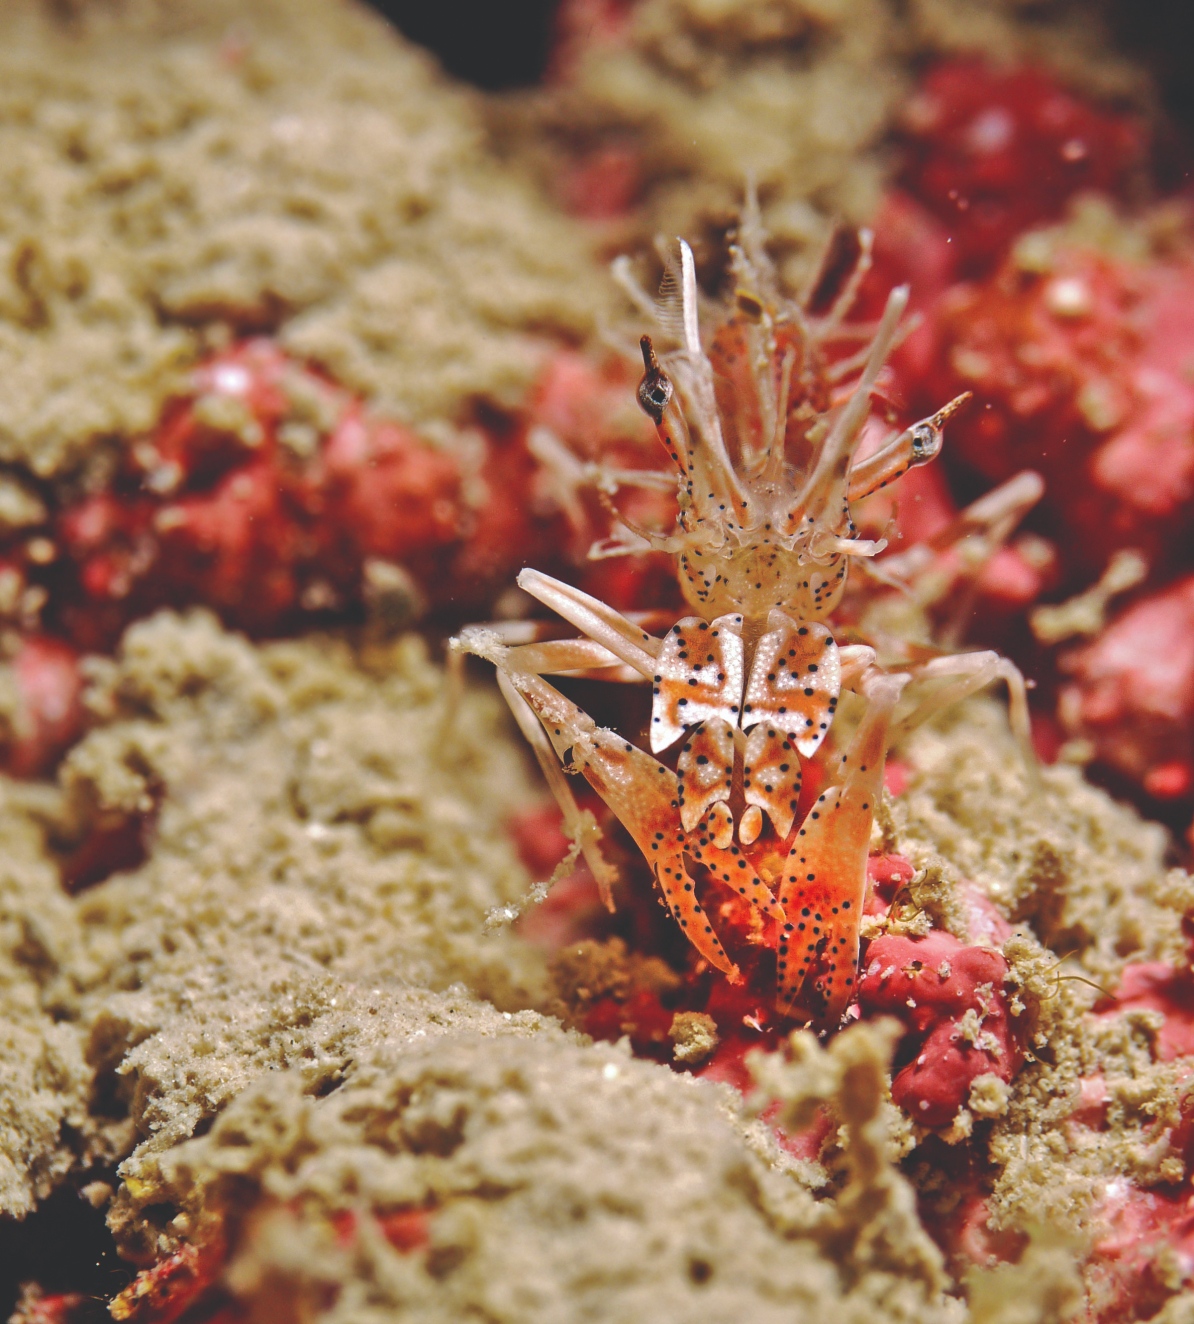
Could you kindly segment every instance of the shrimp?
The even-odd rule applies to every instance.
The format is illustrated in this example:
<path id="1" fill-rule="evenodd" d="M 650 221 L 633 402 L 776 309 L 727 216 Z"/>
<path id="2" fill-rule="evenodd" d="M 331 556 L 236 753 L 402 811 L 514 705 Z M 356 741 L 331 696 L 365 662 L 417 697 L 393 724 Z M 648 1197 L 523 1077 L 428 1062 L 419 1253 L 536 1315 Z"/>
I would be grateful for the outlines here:
<path id="1" fill-rule="evenodd" d="M 644 528 L 624 518 L 589 554 L 598 557 L 654 550 L 671 554 L 690 614 L 652 634 L 649 614 L 634 618 L 541 571 L 524 569 L 517 584 L 579 632 L 575 639 L 539 638 L 533 623 L 466 627 L 451 647 L 488 660 L 611 910 L 613 871 L 599 850 L 596 824 L 576 806 L 567 778 L 582 775 L 626 829 L 651 868 L 661 900 L 701 958 L 736 983 L 741 977 L 700 899 L 714 888 L 730 889 L 751 909 L 761 941 L 776 949 L 778 1010 L 787 1015 L 797 1006 L 822 1025 L 840 1021 L 854 993 L 871 829 L 893 731 L 1000 678 L 1010 686 L 1014 725 L 1028 732 L 1024 681 L 1016 667 L 992 652 L 937 656 L 885 668 L 871 645 L 839 642 L 831 628 L 852 561 L 874 559 L 886 543 L 858 537 L 850 505 L 938 456 L 946 423 L 968 398 L 963 395 L 857 459 L 881 371 L 898 338 L 909 290 L 897 287 L 857 352 L 826 353 L 859 332 L 844 321 L 869 261 L 870 236 L 862 232 L 858 261 L 825 315 L 781 296 L 749 204 L 738 241 L 731 251 L 736 286 L 730 311 L 710 340 L 701 335 L 694 256 L 683 240 L 660 308 L 629 281 L 625 264 L 614 269 L 640 308 L 652 312 L 678 345 L 662 354 L 649 334 L 640 340 L 644 369 L 637 395 L 676 471 L 678 519 L 670 532 Z M 652 687 L 648 750 L 595 721 L 546 678 L 555 675 L 603 677 Z M 843 690 L 860 697 L 862 716 L 843 751 L 832 760 L 826 787 L 798 825 L 802 771 L 831 730 Z"/>

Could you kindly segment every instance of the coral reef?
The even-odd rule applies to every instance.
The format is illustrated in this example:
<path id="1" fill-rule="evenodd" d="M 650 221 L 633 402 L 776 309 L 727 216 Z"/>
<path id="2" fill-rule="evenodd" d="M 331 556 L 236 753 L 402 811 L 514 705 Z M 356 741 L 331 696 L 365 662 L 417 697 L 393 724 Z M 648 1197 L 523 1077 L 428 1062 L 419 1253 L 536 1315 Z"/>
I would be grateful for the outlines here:
<path id="1" fill-rule="evenodd" d="M 104 477 L 109 449 L 146 433 L 212 336 L 284 326 L 284 343 L 401 422 L 452 420 L 475 399 L 517 404 L 544 356 L 544 333 L 581 338 L 591 329 L 602 296 L 577 235 L 486 158 L 476 99 L 437 76 L 429 60 L 359 8 L 318 3 L 162 4 L 139 0 L 116 6 L 53 6 L 18 0 L 0 16 L 3 71 L 3 282 L 0 286 L 0 459 L 46 479 L 83 470 Z"/>
<path id="2" fill-rule="evenodd" d="M 1066 202 L 1078 192 L 1122 193 L 1131 174 L 1143 171 L 1143 126 L 1122 115 L 1112 115 L 1067 92 L 1051 72 L 1025 64 L 1001 69 L 976 58 L 947 61 L 928 72 L 902 116 L 905 146 L 899 184 L 950 231 L 953 241 L 952 261 L 956 277 L 972 276 L 1000 258 L 1023 231 L 1062 214 Z"/>
<path id="3" fill-rule="evenodd" d="M 763 200 L 764 219 L 794 289 L 809 275 L 810 258 L 835 217 L 868 223 L 876 213 L 891 164 L 885 142 L 899 123 L 913 85 L 911 63 L 978 49 L 997 61 L 1045 57 L 1077 86 L 1144 104 L 1148 93 L 1138 71 L 1114 55 L 1090 6 L 1057 3 L 1041 6 L 1033 25 L 1018 22 L 1016 6 L 927 0 L 901 7 L 882 0 L 835 0 L 831 3 L 682 0 L 568 0 L 557 15 L 557 44 L 548 89 L 502 100 L 490 114 L 501 149 L 534 169 L 570 210 L 598 223 L 610 242 L 650 241 L 658 233 L 707 237 L 715 246 L 737 215 L 745 176 L 752 178 Z M 1116 177 L 1130 140 L 1106 133 L 1112 164 L 1090 178 Z M 1098 115 L 1071 103 L 1078 124 L 1103 128 Z M 1090 167 L 1069 167 L 1063 172 L 1080 181 Z M 1025 75 L 1031 98 L 1043 96 Z"/>
<path id="4" fill-rule="evenodd" d="M 1194 579 L 1187 575 L 1166 588 L 1141 598 L 1107 624 L 1094 640 L 1063 655 L 1059 663 L 1065 680 L 1059 695 L 1058 710 L 1064 730 L 1071 739 L 1088 742 L 1088 754 L 1160 800 L 1186 797 L 1194 787 Z"/>
<path id="5" fill-rule="evenodd" d="M 1073 757 L 1095 762 L 1105 775 L 1152 801 L 1189 801 L 1191 720 L 1187 694 L 1191 637 L 1182 596 L 1191 555 L 1186 535 L 1194 494 L 1194 402 L 1185 368 L 1194 340 L 1186 296 L 1191 270 L 1190 216 L 1181 205 L 1159 207 L 1129 221 L 1109 203 L 1087 197 L 1060 226 L 1023 233 L 994 275 L 953 285 L 939 279 L 922 303 L 926 322 L 897 360 L 898 386 L 911 412 L 939 392 L 970 387 L 976 403 L 958 422 L 950 463 L 962 486 L 1000 482 L 1029 462 L 1045 477 L 1044 497 L 1033 517 L 1034 535 L 1048 537 L 1048 573 L 1027 585 L 1030 596 L 1078 593 L 1070 602 L 1039 609 L 1031 619 L 1037 641 L 1055 650 L 1048 664 L 1039 648 L 1028 656 L 1057 699 L 1057 726 Z M 1107 619 L 1109 604 L 1143 585 L 1147 592 Z"/>
<path id="6" fill-rule="evenodd" d="M 1148 80 L 1108 46 L 1098 5 L 937 0 L 567 0 L 546 87 L 492 99 L 451 84 L 416 50 L 352 4 L 168 0 L 12 1 L 0 16 L 0 1235 L 0 1295 L 19 1321 L 168 1320 L 735 1318 L 1022 1324 L 1079 1318 L 1188 1324 L 1194 1304 L 1191 883 L 1164 831 L 1083 778 L 1085 763 L 1184 826 L 1194 777 L 1189 525 L 1193 426 L 1190 214 L 1150 196 Z M 842 634 L 903 665 L 980 632 L 1037 674 L 1035 740 L 1056 765 L 1025 773 L 996 703 L 972 703 L 906 739 L 888 765 L 865 864 L 859 992 L 839 1033 L 793 1032 L 775 1005 L 775 958 L 734 896 L 718 908 L 716 928 L 743 958 L 739 985 L 693 958 L 654 900 L 631 841 L 606 817 L 616 913 L 531 777 L 495 696 L 443 673 L 411 622 L 528 613 L 512 571 L 542 565 L 622 611 L 683 608 L 665 556 L 583 561 L 610 529 L 610 495 L 638 526 L 669 527 L 678 507 L 657 480 L 654 430 L 634 405 L 633 331 L 596 259 L 626 250 L 649 280 L 655 232 L 694 234 L 702 300 L 719 291 L 746 174 L 754 177 L 781 287 L 820 312 L 861 249 L 846 226 L 814 264 L 837 219 L 876 225 L 875 264 L 860 293 L 867 316 L 904 279 L 920 317 L 876 391 L 883 423 L 898 427 L 964 389 L 979 397 L 952 423 L 944 461 L 859 506 L 860 537 L 891 539 L 892 581 L 855 582 L 841 609 Z M 63 1200 L 86 1212 L 128 1274 L 73 1279 L 83 1237 L 53 1279 L 22 1255 Z M 632 702 L 571 676 L 560 685 L 612 726 L 645 721 Z M 844 709 L 827 749 L 806 765 L 799 814 L 820 796 L 854 717 Z M 718 365 L 733 364 L 741 327 L 717 340 Z"/>
<path id="7" fill-rule="evenodd" d="M 937 301 L 932 316 L 937 361 L 906 381 L 910 408 L 939 390 L 973 389 L 977 406 L 959 421 L 955 457 L 988 482 L 1004 480 L 1029 461 L 1045 475 L 1050 530 L 1071 573 L 1096 575 L 1116 548 L 1137 547 L 1157 567 L 1172 560 L 1190 510 L 1194 397 L 1182 366 L 1193 338 L 1186 294 L 1192 276 L 1188 240 L 1182 235 L 1180 213 L 1162 212 L 1155 217 L 1155 241 L 1169 251 L 1148 253 L 1147 226 L 1142 226 L 1136 254 L 1107 252 L 1096 242 L 1100 232 L 1119 234 L 1117 220 L 1098 204 L 1086 204 L 1068 226 L 1022 236 L 1004 267 L 986 281 L 953 287 Z"/>
<path id="8" fill-rule="evenodd" d="M 265 339 L 256 339 L 210 358 L 191 373 L 190 392 L 172 399 L 155 429 L 140 442 L 108 490 L 63 505 L 52 528 L 64 562 L 43 574 L 47 596 L 41 616 L 86 645 L 103 646 L 127 623 L 159 605 L 196 601 L 219 611 L 225 620 L 260 633 L 337 616 L 366 605 L 385 629 L 397 629 L 418 619 L 434 589 L 435 604 L 475 609 L 506 582 L 526 551 L 546 542 L 552 524 L 512 498 L 529 483 L 534 463 L 517 428 L 472 434 L 436 445 L 372 410 Z"/>

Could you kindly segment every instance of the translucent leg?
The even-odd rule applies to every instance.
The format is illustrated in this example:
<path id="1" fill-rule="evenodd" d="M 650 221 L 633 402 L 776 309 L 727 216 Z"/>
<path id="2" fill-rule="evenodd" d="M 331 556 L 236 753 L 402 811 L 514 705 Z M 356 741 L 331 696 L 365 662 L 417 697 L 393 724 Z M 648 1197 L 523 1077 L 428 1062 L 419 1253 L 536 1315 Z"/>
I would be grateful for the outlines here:
<path id="1" fill-rule="evenodd" d="M 580 809 L 561 765 L 534 712 L 509 679 L 499 670 L 497 674 L 498 684 L 523 734 L 532 748 L 549 788 L 561 811 L 566 835 L 579 846 L 584 859 L 597 882 L 602 902 L 611 913 L 615 910 L 611 887 L 618 873 L 600 851 L 600 830 L 592 814 Z"/>
<path id="2" fill-rule="evenodd" d="M 662 642 L 634 625 L 619 613 L 597 599 L 571 586 L 538 571 L 526 569 L 518 577 L 519 587 L 549 607 L 592 640 L 602 645 L 623 662 L 649 678 L 655 673 L 654 663 Z"/>
<path id="3" fill-rule="evenodd" d="M 1012 662 L 992 650 L 939 657 L 908 668 L 914 688 L 920 693 L 913 709 L 892 727 L 892 740 L 897 740 L 937 713 L 1000 680 L 1007 684 L 1009 695 L 1009 721 L 1027 767 L 1032 775 L 1037 775 L 1038 767 L 1032 743 L 1026 683 L 1022 673 Z"/>

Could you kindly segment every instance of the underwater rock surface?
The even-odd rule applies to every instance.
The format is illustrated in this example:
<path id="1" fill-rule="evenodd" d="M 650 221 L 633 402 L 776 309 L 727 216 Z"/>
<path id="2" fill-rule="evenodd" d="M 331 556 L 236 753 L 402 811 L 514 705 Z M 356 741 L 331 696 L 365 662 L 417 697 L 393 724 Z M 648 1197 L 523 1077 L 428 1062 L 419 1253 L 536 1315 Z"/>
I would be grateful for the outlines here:
<path id="1" fill-rule="evenodd" d="M 1077 765 L 1094 757 L 1182 820 L 1192 724 L 1186 657 L 1190 445 L 1180 292 L 1189 282 L 1189 217 L 1139 193 L 1150 89 L 1080 4 L 1016 5 L 570 0 L 545 87 L 493 99 L 449 83 L 423 54 L 352 5 L 113 0 L 61 5 L 15 0 L 0 19 L 0 946 L 0 1303 L 24 1322 L 90 1320 L 105 1302 L 29 1281 L 6 1251 L 55 1201 L 81 1194 L 136 1277 L 111 1284 L 110 1315 L 142 1322 L 410 1318 L 909 1321 L 1184 1320 L 1191 1308 L 1191 883 L 1164 828 L 1090 783 Z M 676 583 L 662 560 L 583 561 L 609 523 L 585 465 L 654 468 L 623 350 L 640 332 L 602 268 L 620 250 L 650 272 L 656 230 L 691 234 L 708 290 L 719 282 L 746 170 L 753 173 L 781 278 L 799 286 L 836 219 L 883 222 L 866 299 L 908 276 L 924 320 L 883 382 L 894 422 L 943 382 L 984 391 L 993 410 L 960 417 L 955 464 L 866 519 L 928 548 L 979 490 L 1026 462 L 1049 472 L 1043 517 L 968 580 L 967 551 L 932 562 L 912 599 L 867 590 L 872 620 L 925 647 L 973 580 L 979 628 L 1042 675 L 1037 742 L 1065 758 L 1028 779 L 998 703 L 978 700 L 908 738 L 893 756 L 871 846 L 860 1001 L 823 1041 L 691 960 L 615 831 L 606 842 L 622 873 L 611 918 L 583 864 L 543 892 L 568 844 L 494 691 L 441 669 L 438 622 L 527 606 L 508 586 L 521 564 L 553 569 L 623 609 L 675 606 Z M 1085 135 L 1087 163 L 984 229 L 968 222 L 948 190 L 1036 168 L 1023 126 L 1065 92 L 1047 151 Z M 1147 554 L 1138 578 L 1074 605 L 1123 548 Z M 672 495 L 647 481 L 624 506 L 649 525 L 673 517 Z M 1054 672 L 1027 611 L 1047 599 L 1064 653 Z M 1092 463 L 1076 479 L 1060 451 L 1072 425 Z M 1128 403 L 1113 421 L 1092 386 L 1111 378 Z M 1152 507 L 1124 483 L 1156 459 Z M 1115 197 L 1074 200 L 1084 180 Z"/>

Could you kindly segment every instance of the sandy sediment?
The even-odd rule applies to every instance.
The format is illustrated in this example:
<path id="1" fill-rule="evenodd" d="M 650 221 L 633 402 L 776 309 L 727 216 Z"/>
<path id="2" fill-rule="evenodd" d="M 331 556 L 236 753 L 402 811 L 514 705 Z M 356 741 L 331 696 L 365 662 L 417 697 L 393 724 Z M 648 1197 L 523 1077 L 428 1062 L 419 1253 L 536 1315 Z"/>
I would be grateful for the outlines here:
<path id="1" fill-rule="evenodd" d="M 24 1218 L 79 1161 L 67 1134 L 89 1132 L 88 1100 L 91 1077 L 78 1027 L 53 1015 L 51 990 L 59 971 L 77 949 L 78 929 L 71 902 L 62 891 L 58 869 L 46 851 L 39 811 L 55 809 L 54 796 L 7 780 L 0 784 L 3 821 L 3 849 L 0 853 L 0 1041 L 5 1067 L 0 1092 L 0 1213 Z"/>
<path id="2" fill-rule="evenodd" d="M 1167 831 L 1087 782 L 1078 768 L 1062 765 L 1041 768 L 1039 790 L 1029 785 L 1000 704 L 971 704 L 935 727 L 916 733 L 906 750 L 919 774 L 895 806 L 898 843 L 917 864 L 929 865 L 934 855 L 949 861 L 949 877 L 974 882 L 1010 921 L 1028 925 L 1041 941 L 1061 955 L 1074 956 L 1094 979 L 1115 980 L 1126 961 L 1183 961 L 1185 948 L 1180 919 L 1194 904 L 1194 885 L 1185 870 L 1170 867 L 1171 845 Z"/>
<path id="3" fill-rule="evenodd" d="M 457 1026 L 395 1037 L 364 1054 L 342 1088 L 316 1100 L 293 1070 L 244 1092 L 206 1135 L 155 1159 L 153 1191 L 200 1215 L 247 1188 L 261 1194 L 228 1280 L 251 1297 L 269 1290 L 317 1302 L 339 1292 L 328 1318 L 351 1319 L 397 1310 L 437 1321 L 479 1313 L 502 1319 L 553 1320 L 591 1317 L 728 1320 L 743 1312 L 763 1321 L 805 1318 L 830 1306 L 847 1318 L 948 1320 L 958 1312 L 943 1299 L 940 1259 L 922 1232 L 922 1264 L 908 1265 L 906 1237 L 884 1247 L 866 1242 L 865 1216 L 836 1231 L 843 1253 L 833 1260 L 826 1254 L 833 1237 L 820 1207 L 798 1180 L 764 1161 L 742 1134 L 743 1121 L 727 1090 L 683 1078 L 605 1046 L 584 1045 L 526 1013 L 505 1022 L 493 1012 L 456 1007 Z M 362 1206 L 382 1211 L 411 1207 L 433 1211 L 433 1228 L 426 1256 L 404 1255 L 365 1222 L 351 1246 L 336 1246 L 317 1215 Z M 885 1160 L 877 1166 L 912 1208 L 912 1192 Z M 861 1205 L 883 1188 L 878 1177 L 858 1182 Z M 887 1041 L 870 1047 L 881 1079 Z"/>
<path id="4" fill-rule="evenodd" d="M 22 1215 L 66 1167 L 136 1145 L 162 1147 L 185 1137 L 260 1074 L 303 1059 L 319 1079 L 352 1057 L 341 1046 L 347 1004 L 370 1024 L 365 1005 L 402 988 L 441 989 L 461 983 L 504 1008 L 543 1001 L 542 958 L 504 931 L 487 932 L 487 912 L 522 895 L 529 882 L 502 827 L 506 813 L 532 796 L 518 752 L 499 726 L 494 696 L 467 694 L 447 728 L 444 681 L 415 638 L 376 652 L 365 666 L 343 644 L 316 640 L 255 648 L 202 614 L 158 617 L 131 629 L 115 662 L 97 664 L 92 703 L 104 715 L 63 766 L 56 790 L 5 782 L 5 1022 L 15 1027 L 14 1067 L 5 1085 L 15 1136 L 4 1194 L 4 1212 Z M 115 875 L 73 899 L 64 895 L 53 846 L 70 844 L 115 816 L 146 816 L 149 853 L 142 867 Z"/>

